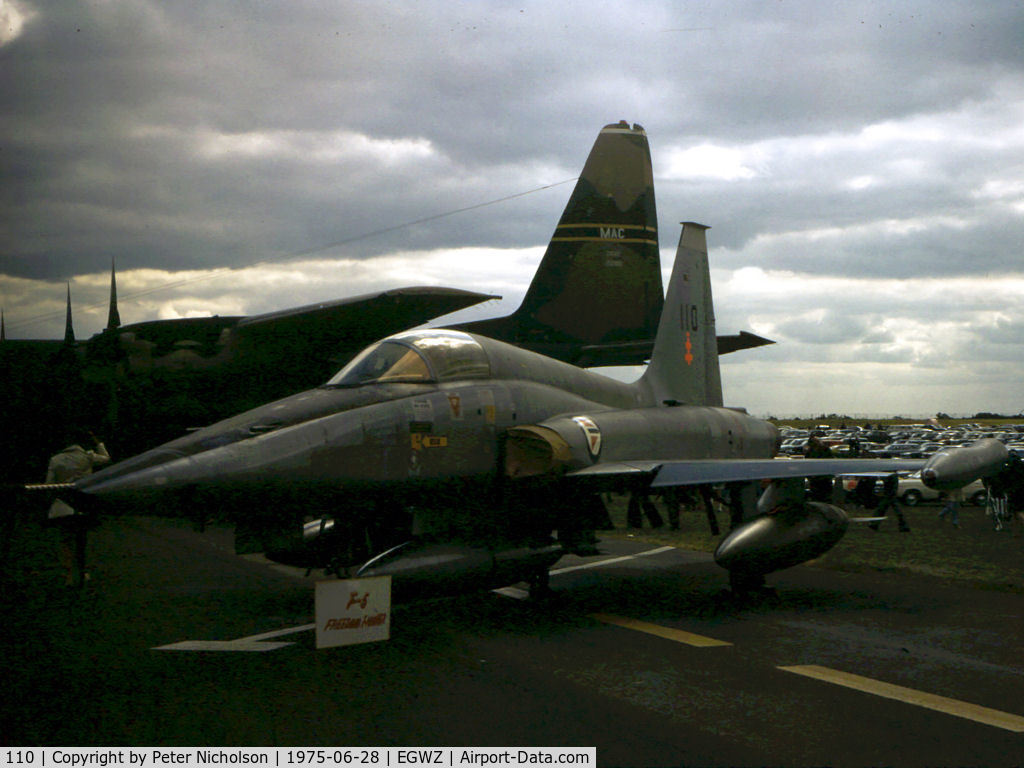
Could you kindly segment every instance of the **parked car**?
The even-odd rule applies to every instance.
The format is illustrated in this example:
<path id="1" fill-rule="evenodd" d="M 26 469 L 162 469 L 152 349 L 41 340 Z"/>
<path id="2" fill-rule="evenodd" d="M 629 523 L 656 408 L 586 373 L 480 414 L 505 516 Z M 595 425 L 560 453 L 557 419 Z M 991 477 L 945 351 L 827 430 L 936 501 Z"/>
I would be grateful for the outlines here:
<path id="1" fill-rule="evenodd" d="M 801 453 L 808 441 L 808 438 L 805 437 L 801 438 L 796 438 L 788 441 L 788 444 L 784 444 L 781 450 L 785 453 L 791 455 L 797 455 Z"/>
<path id="2" fill-rule="evenodd" d="M 888 445 L 888 450 L 891 456 L 903 456 L 910 457 L 909 454 L 920 451 L 920 443 L 912 442 L 895 442 Z"/>
<path id="3" fill-rule="evenodd" d="M 920 472 L 915 472 L 905 476 L 900 476 L 898 491 L 898 497 L 900 501 L 908 506 L 914 506 L 925 501 L 934 501 L 939 499 L 942 493 L 923 484 L 920 477 Z M 965 500 L 976 506 L 984 506 L 986 502 L 987 492 L 984 486 L 980 480 L 976 480 L 963 488 Z"/>

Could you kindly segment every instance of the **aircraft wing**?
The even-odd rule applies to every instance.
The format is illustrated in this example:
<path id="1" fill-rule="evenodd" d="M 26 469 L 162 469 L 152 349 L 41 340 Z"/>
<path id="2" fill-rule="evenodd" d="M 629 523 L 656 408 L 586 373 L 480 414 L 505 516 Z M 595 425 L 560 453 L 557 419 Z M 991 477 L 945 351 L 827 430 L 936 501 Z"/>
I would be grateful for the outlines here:
<path id="1" fill-rule="evenodd" d="M 281 339 L 298 335 L 307 341 L 311 336 L 328 348 L 359 337 L 359 348 L 370 342 L 424 323 L 436 317 L 463 309 L 500 296 L 442 287 L 409 287 L 367 294 L 247 317 L 238 322 L 234 330 L 242 340 L 279 343 Z"/>
<path id="2" fill-rule="evenodd" d="M 919 470 L 924 466 L 926 460 L 916 459 L 718 459 L 675 461 L 654 460 L 605 463 L 568 473 L 569 477 L 609 478 L 616 475 L 626 476 L 653 472 L 652 488 L 775 479 L 783 479 L 816 476 L 847 475 L 856 476 L 890 472 Z"/>
<path id="3" fill-rule="evenodd" d="M 384 291 L 241 318 L 232 330 L 230 343 L 235 367 L 253 373 L 263 385 L 256 402 L 274 399 L 315 386 L 324 381 L 355 354 L 376 341 L 398 332 L 419 326 L 434 318 L 498 297 L 486 294 L 444 287 L 409 287 Z"/>

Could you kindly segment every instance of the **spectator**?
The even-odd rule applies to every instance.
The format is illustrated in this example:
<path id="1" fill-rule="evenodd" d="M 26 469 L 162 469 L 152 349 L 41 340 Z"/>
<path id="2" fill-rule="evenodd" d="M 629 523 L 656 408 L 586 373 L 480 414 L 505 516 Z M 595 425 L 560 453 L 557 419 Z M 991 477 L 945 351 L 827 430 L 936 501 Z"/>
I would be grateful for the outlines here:
<path id="1" fill-rule="evenodd" d="M 61 499 L 56 499 L 48 511 L 48 521 L 58 528 L 60 537 L 58 553 L 59 561 L 64 571 L 66 585 L 81 587 L 89 577 L 86 568 L 87 531 L 91 524 L 91 517 L 80 512 Z M 110 457 L 104 445 L 88 432 L 72 435 L 68 445 L 49 460 L 46 478 L 46 483 L 71 483 L 92 473 L 93 467 L 110 461 Z M 83 449 L 82 443 L 90 443 L 95 446 L 92 450 Z"/>
<path id="2" fill-rule="evenodd" d="M 810 496 L 811 500 L 828 503 L 831 501 L 832 491 L 832 476 L 816 476 L 809 479 Z M 808 458 L 832 458 L 832 452 L 820 439 L 820 433 L 815 432 L 809 439 L 804 449 L 804 455 Z"/>
<path id="3" fill-rule="evenodd" d="M 899 484 L 898 474 L 890 473 L 883 482 L 883 494 L 881 502 L 876 513 L 877 517 L 885 517 L 890 507 L 895 511 L 898 522 L 898 531 L 903 532 L 910 532 L 897 497 Z M 869 525 L 874 530 L 879 530 L 880 523 L 876 522 Z"/>
<path id="4" fill-rule="evenodd" d="M 874 476 L 857 477 L 857 483 L 853 493 L 857 504 L 867 510 L 873 510 L 878 506 L 879 501 L 875 493 L 876 479 Z"/>
<path id="5" fill-rule="evenodd" d="M 1011 453 L 1009 459 L 1001 470 L 991 478 L 987 478 L 985 482 L 989 490 L 991 502 L 1005 505 L 1009 526 L 1013 527 L 1015 519 L 1018 524 L 1013 536 L 1020 536 L 1024 525 L 1024 463 L 1019 456 Z"/>
<path id="6" fill-rule="evenodd" d="M 939 519 L 943 520 L 948 514 L 954 527 L 959 527 L 959 506 L 963 499 L 963 490 L 961 488 L 950 491 L 946 495 L 946 502 L 939 514 Z"/>
<path id="7" fill-rule="evenodd" d="M 646 490 L 631 492 L 627 510 L 627 520 L 629 528 L 642 528 L 642 516 L 646 516 L 652 529 L 658 529 L 664 525 L 664 521 L 654 504 L 650 500 L 648 494 Z"/>

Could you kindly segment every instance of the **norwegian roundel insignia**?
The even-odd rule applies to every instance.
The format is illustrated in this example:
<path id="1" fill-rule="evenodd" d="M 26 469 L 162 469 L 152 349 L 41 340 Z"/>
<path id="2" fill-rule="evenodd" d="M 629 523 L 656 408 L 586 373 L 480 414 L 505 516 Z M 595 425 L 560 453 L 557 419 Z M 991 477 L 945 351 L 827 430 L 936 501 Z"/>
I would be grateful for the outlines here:
<path id="1" fill-rule="evenodd" d="M 589 453 L 592 459 L 596 459 L 600 452 L 601 446 L 601 433 L 599 428 L 593 420 L 585 416 L 579 416 L 572 419 L 583 431 L 586 441 Z"/>

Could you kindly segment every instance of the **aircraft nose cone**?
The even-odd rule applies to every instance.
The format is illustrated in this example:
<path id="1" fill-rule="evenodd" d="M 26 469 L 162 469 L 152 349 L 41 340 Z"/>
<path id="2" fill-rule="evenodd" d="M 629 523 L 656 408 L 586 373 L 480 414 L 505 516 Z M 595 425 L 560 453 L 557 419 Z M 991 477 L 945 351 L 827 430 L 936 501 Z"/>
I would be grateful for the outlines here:
<path id="1" fill-rule="evenodd" d="M 76 483 L 76 489 L 80 492 L 96 498 L 116 499 L 128 494 L 143 492 L 156 493 L 183 485 L 183 480 L 187 477 L 186 473 L 191 464 L 191 459 L 187 457 L 176 457 L 152 466 L 143 466 L 139 469 L 107 474 L 99 473 L 84 478 Z"/>
<path id="2" fill-rule="evenodd" d="M 931 468 L 927 468 L 921 471 L 921 480 L 927 487 L 932 488 L 935 486 L 937 479 L 937 474 L 935 470 Z"/>

